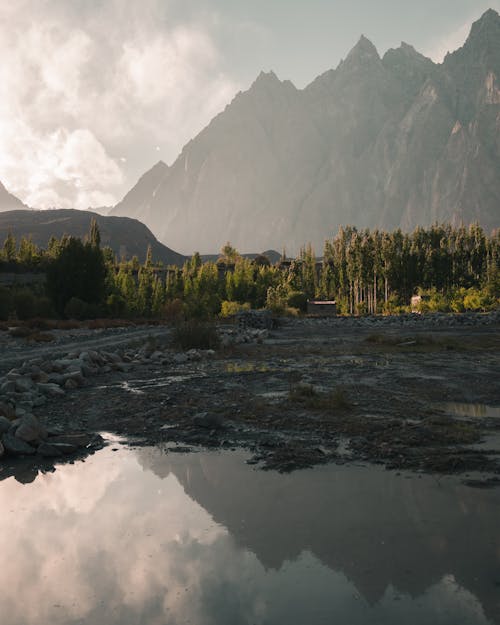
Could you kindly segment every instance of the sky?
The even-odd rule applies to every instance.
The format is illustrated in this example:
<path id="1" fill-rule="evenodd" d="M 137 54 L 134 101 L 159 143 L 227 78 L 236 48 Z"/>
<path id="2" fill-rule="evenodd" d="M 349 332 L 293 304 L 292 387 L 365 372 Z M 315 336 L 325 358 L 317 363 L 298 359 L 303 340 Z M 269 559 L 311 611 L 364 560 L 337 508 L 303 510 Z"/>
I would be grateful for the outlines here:
<path id="1" fill-rule="evenodd" d="M 161 159 L 171 165 L 185 144 L 231 101 L 238 91 L 248 89 L 261 70 L 272 70 L 282 79 L 289 79 L 300 89 L 328 69 L 335 68 L 364 33 L 376 46 L 380 54 L 404 41 L 438 62 L 465 42 L 471 23 L 490 7 L 500 11 L 500 0 L 376 0 L 118 0 L 0 0 L 0 181 L 28 205 L 39 208 L 59 207 L 86 208 L 112 205 L 119 201 L 143 173 Z"/>

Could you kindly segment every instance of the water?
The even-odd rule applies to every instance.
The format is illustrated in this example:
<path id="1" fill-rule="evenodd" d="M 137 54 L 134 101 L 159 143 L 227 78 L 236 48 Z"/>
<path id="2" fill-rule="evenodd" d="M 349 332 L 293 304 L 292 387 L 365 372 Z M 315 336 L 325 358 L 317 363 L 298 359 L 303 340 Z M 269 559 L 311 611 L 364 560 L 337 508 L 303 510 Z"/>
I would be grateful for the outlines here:
<path id="1" fill-rule="evenodd" d="M 478 490 L 462 486 L 457 480 L 401 476 L 375 468 L 328 466 L 284 476 L 249 468 L 242 453 L 166 454 L 156 447 L 132 451 L 120 446 L 115 453 L 108 447 L 82 463 L 66 465 L 23 486 L 12 477 L 0 482 L 0 555 L 0 618 L 2 625 L 109 625 L 157 625 L 190 623 L 194 625 L 306 625 L 339 623 L 349 625 L 477 625 L 500 623 L 500 489 Z"/>

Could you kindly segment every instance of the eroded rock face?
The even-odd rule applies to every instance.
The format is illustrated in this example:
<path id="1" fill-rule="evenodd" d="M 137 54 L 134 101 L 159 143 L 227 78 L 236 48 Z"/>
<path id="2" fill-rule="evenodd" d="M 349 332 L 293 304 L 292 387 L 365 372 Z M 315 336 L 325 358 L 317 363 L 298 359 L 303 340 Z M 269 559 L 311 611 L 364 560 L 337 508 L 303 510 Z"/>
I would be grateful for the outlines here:
<path id="1" fill-rule="evenodd" d="M 283 245 L 292 253 L 309 240 L 320 254 L 326 237 L 333 236 L 341 223 L 364 227 L 411 229 L 437 222 L 479 222 L 487 229 L 498 227 L 498 199 L 500 195 L 500 45 L 500 16 L 490 9 L 473 27 L 466 44 L 438 66 L 406 44 L 381 56 L 364 36 L 338 67 L 323 74 L 302 91 L 297 89 L 288 81 L 280 81 L 273 73 L 261 74 L 248 91 L 242 93 L 196 137 L 186 145 L 172 167 L 158 163 L 111 212 L 139 218 L 149 225 L 167 244 L 173 240 L 183 253 L 215 251 L 227 239 L 242 252 L 269 248 L 280 249 Z"/>

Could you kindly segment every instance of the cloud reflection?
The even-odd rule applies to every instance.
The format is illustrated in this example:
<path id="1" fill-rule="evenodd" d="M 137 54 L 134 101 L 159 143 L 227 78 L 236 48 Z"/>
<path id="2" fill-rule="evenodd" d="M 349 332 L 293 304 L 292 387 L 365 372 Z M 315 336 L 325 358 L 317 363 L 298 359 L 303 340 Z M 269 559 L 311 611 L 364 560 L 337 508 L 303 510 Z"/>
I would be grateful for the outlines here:
<path id="1" fill-rule="evenodd" d="M 2 625 L 57 625 L 82 623 L 163 625 L 189 622 L 194 625 L 253 623 L 311 624 L 335 620 L 353 625 L 368 623 L 450 623 L 488 624 L 477 599 L 450 577 L 441 578 L 416 599 L 389 586 L 374 606 L 366 600 L 344 573 L 331 569 L 305 548 L 298 557 L 283 562 L 279 568 L 266 568 L 252 551 L 238 544 L 232 534 L 189 496 L 172 472 L 160 477 L 142 467 L 133 452 L 122 450 L 114 454 L 108 447 L 82 463 L 66 465 L 26 486 L 9 479 L 0 484 L 0 548 L 5 564 L 0 571 Z M 195 467 L 200 467 L 215 488 L 222 475 L 224 463 L 218 463 L 214 474 L 209 454 L 170 459 L 171 453 L 163 462 L 188 477 Z M 242 464 L 242 470 L 251 480 L 256 474 Z M 161 464 L 161 452 L 152 450 L 153 459 Z"/>

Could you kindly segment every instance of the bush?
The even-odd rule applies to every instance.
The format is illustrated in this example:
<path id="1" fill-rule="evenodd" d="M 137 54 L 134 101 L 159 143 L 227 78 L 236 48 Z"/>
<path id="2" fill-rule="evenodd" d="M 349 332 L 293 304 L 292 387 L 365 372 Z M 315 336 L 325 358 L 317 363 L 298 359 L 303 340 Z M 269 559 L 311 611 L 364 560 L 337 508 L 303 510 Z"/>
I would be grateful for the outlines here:
<path id="1" fill-rule="evenodd" d="M 173 344 L 183 349 L 216 349 L 219 345 L 219 339 L 215 324 L 207 322 L 203 322 L 193 319 L 191 319 L 177 324 L 174 330 L 173 337 Z"/>
<path id="2" fill-rule="evenodd" d="M 26 320 L 31 318 L 35 316 L 36 310 L 36 305 L 35 296 L 31 292 L 26 290 L 22 290 L 14 294 L 13 301 L 14 308 L 18 318 L 21 320 Z"/>
<path id="3" fill-rule="evenodd" d="M 167 321 L 172 322 L 176 322 L 180 321 L 183 315 L 183 303 L 181 299 L 177 298 L 166 302 L 164 306 L 163 313 L 163 318 Z"/>
<path id="4" fill-rule="evenodd" d="M 126 309 L 126 302 L 124 298 L 120 295 L 112 294 L 107 297 L 106 303 L 106 308 L 109 315 L 110 316 L 115 318 L 123 316 Z"/>
<path id="5" fill-rule="evenodd" d="M 231 301 L 222 301 L 221 307 L 221 311 L 220 316 L 223 317 L 229 317 L 234 315 L 242 311 L 250 310 L 251 307 L 249 303 L 241 304 L 237 302 Z"/>
<path id="6" fill-rule="evenodd" d="M 86 316 L 88 308 L 87 303 L 80 299 L 73 296 L 67 303 L 64 309 L 64 313 L 67 318 L 72 319 L 82 319 Z"/>
<path id="7" fill-rule="evenodd" d="M 36 316 L 40 318 L 50 319 L 55 317 L 56 314 L 51 301 L 48 297 L 40 297 L 36 299 L 35 307 L 36 309 Z"/>
<path id="8" fill-rule="evenodd" d="M 298 291 L 293 291 L 288 295 L 287 302 L 287 307 L 295 308 L 302 312 L 307 312 L 307 300 L 308 300 L 307 296 L 304 292 Z"/>
<path id="9" fill-rule="evenodd" d="M 0 287 L 0 320 L 7 320 L 12 309 L 12 299 L 10 290 L 4 287 Z"/>

